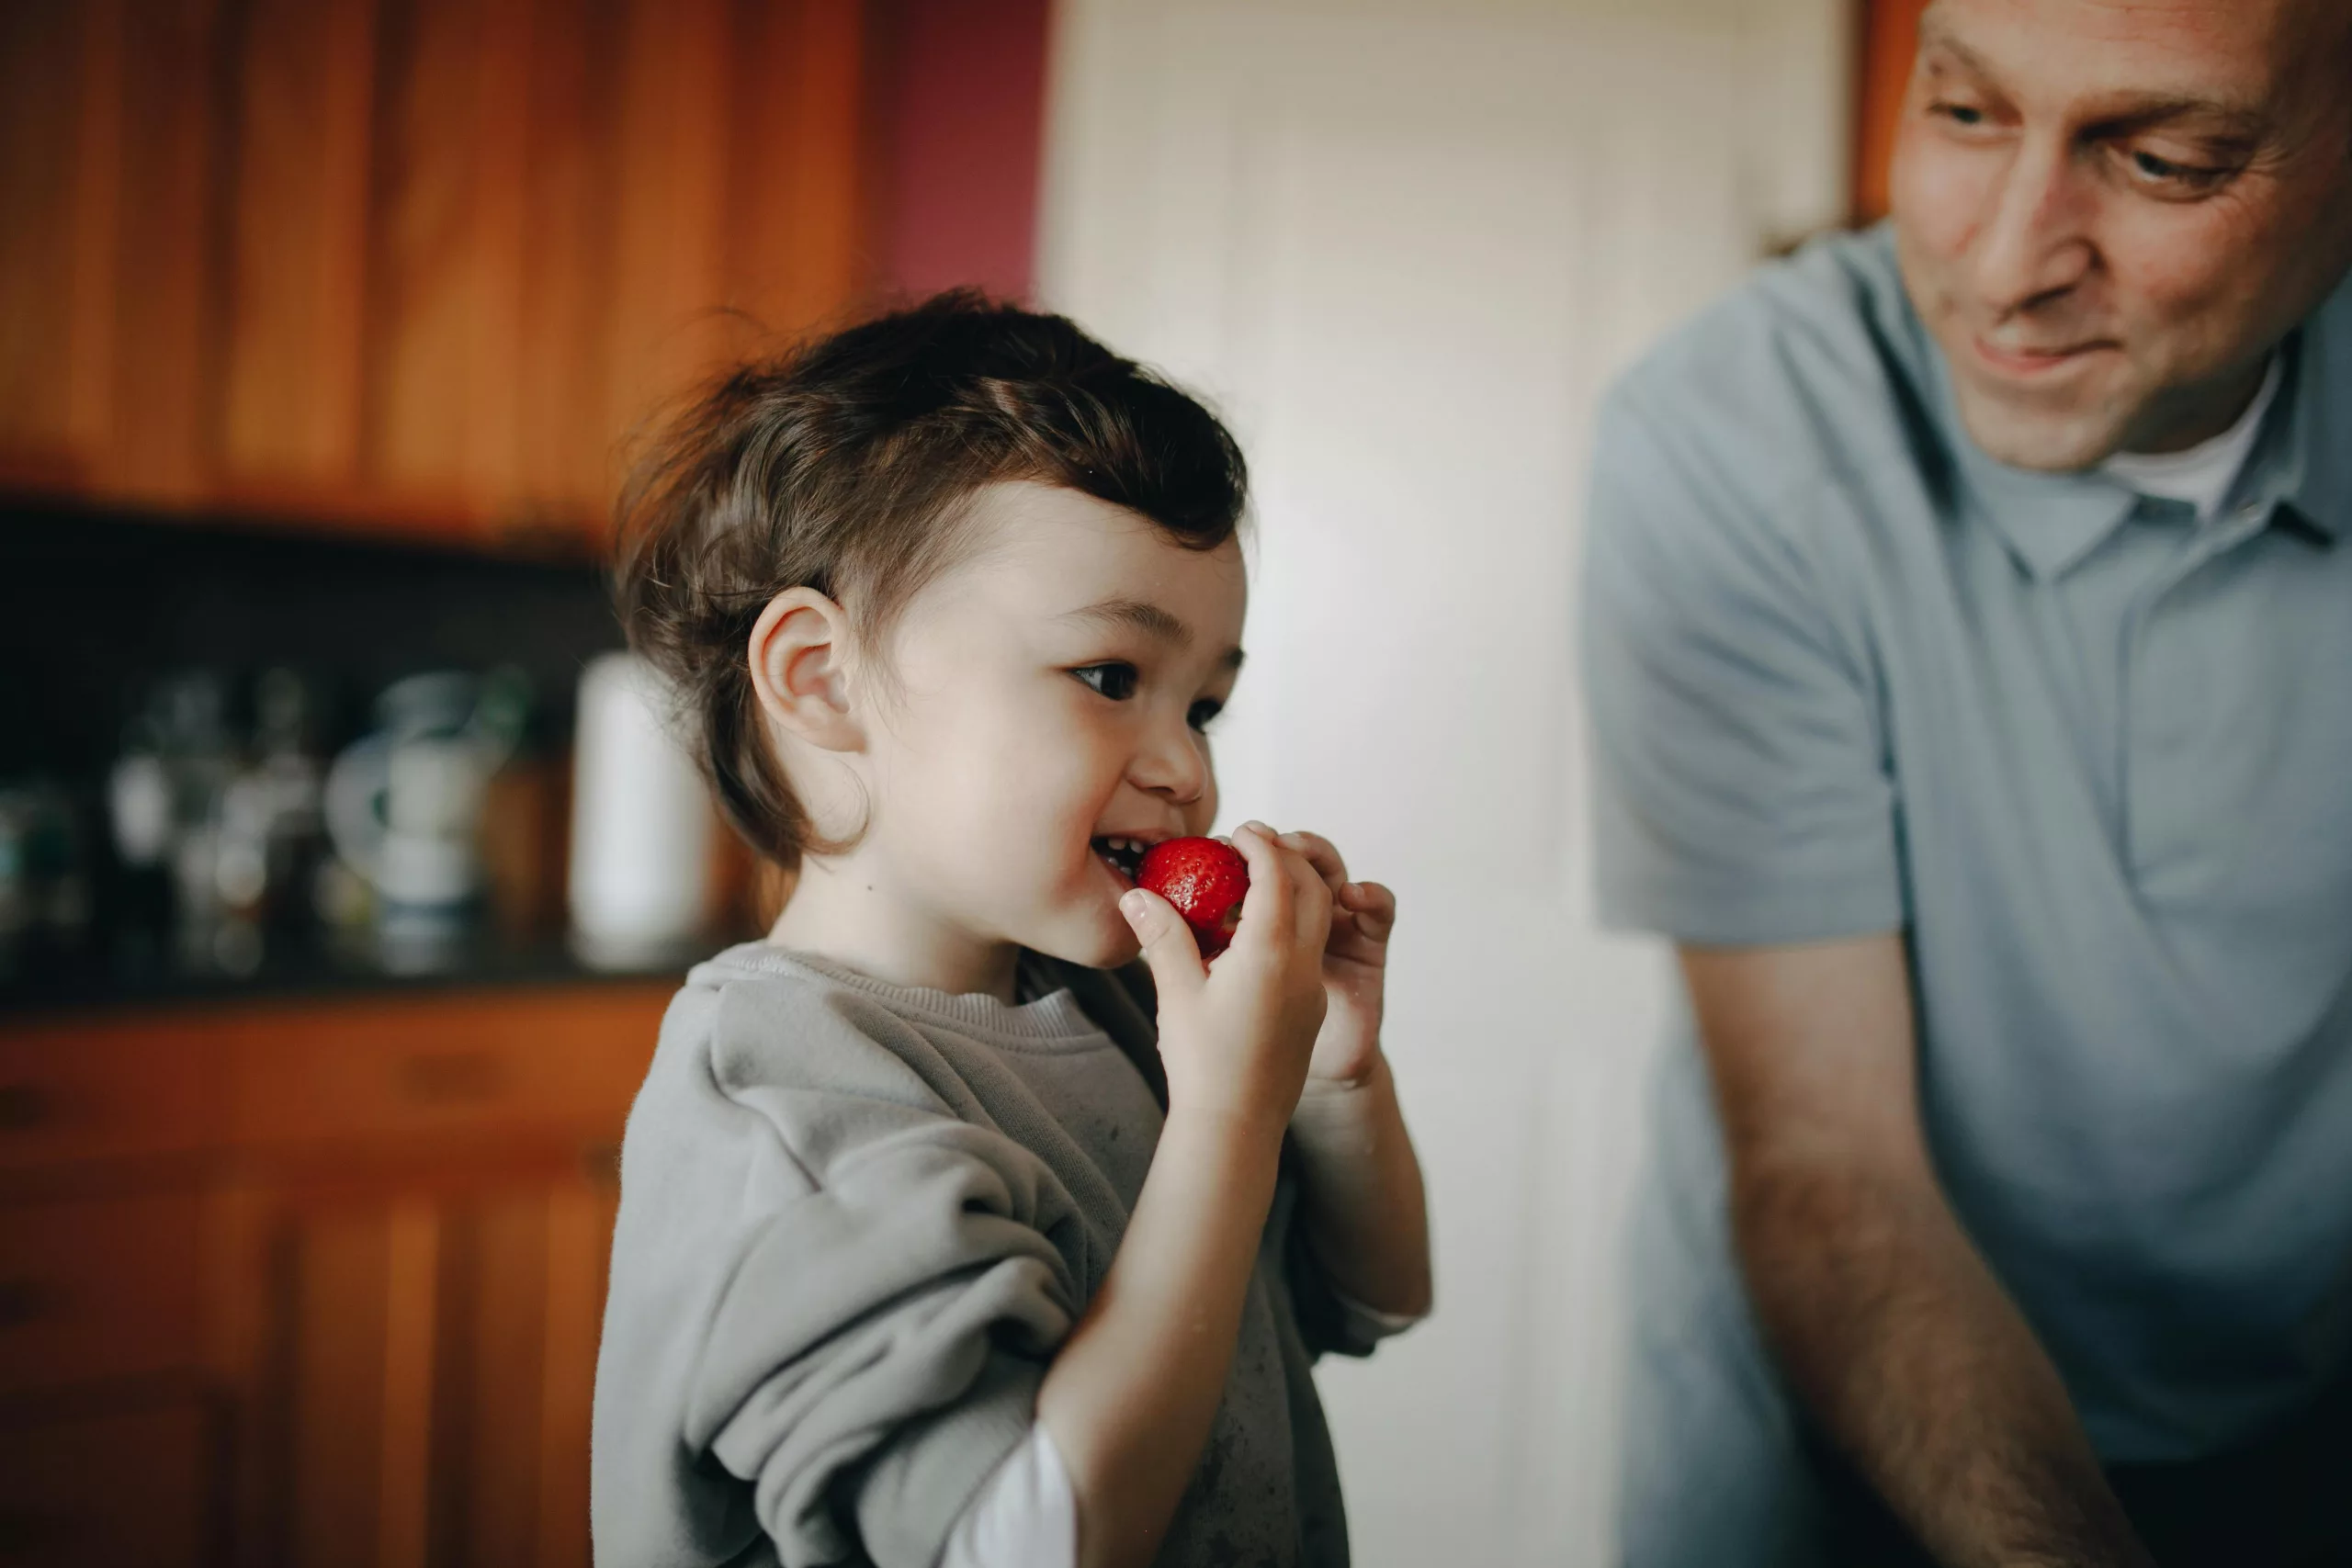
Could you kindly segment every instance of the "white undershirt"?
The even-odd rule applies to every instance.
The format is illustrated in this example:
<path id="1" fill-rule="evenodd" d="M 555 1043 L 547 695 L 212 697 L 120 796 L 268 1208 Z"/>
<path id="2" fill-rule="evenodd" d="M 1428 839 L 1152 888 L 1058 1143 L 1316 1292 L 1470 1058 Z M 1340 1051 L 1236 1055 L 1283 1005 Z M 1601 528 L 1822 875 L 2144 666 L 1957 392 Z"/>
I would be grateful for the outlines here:
<path id="1" fill-rule="evenodd" d="M 2103 472 L 2142 495 L 2188 502 L 2195 508 L 2199 523 L 2210 523 L 2220 513 L 2252 453 L 2263 419 L 2278 393 L 2283 376 L 2281 357 L 2274 354 L 2258 393 L 2243 414 L 2227 431 L 2183 452 L 2165 454 L 2119 453 L 2103 465 Z"/>
<path id="2" fill-rule="evenodd" d="M 1076 1504 L 1072 1484 L 1059 1450 L 1043 1424 L 1039 1422 L 997 1469 L 958 1520 L 945 1546 L 939 1568 L 1074 1568 L 1076 1558 Z"/>

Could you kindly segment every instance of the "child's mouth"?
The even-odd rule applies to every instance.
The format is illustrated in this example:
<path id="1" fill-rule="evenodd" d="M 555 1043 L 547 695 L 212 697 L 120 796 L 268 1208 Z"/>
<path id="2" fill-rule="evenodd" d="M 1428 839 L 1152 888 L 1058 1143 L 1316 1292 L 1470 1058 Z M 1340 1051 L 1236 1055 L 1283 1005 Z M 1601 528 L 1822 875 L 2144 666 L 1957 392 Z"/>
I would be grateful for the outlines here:
<path id="1" fill-rule="evenodd" d="M 1095 837 L 1091 842 L 1094 852 L 1114 873 L 1124 886 L 1132 886 L 1148 845 L 1141 840 L 1117 836 Z"/>

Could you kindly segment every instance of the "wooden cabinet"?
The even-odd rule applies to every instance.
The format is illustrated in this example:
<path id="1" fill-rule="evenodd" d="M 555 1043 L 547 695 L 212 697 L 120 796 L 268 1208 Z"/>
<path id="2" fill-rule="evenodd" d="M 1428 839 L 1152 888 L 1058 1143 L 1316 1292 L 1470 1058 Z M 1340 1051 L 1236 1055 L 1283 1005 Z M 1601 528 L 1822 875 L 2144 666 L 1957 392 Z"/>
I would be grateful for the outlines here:
<path id="1" fill-rule="evenodd" d="M 199 1224 L 202 1199 L 193 1189 L 163 1189 L 119 1195 L 32 1198 L 0 1207 L 0 1399 L 133 1379 L 197 1374 L 201 1370 Z"/>
<path id="2" fill-rule="evenodd" d="M 1859 9 L 1860 34 L 1858 53 L 1853 208 L 1858 221 L 1873 221 L 1887 214 L 1890 173 L 1894 138 L 1916 56 L 1919 21 L 1928 0 L 1867 0 Z"/>
<path id="3" fill-rule="evenodd" d="M 726 355 L 839 314 L 864 288 L 867 93 L 862 0 L 19 0 L 0 16 L 0 483 L 108 502 L 426 533 L 492 545 L 601 532 L 619 468 L 617 447 L 651 410 Z"/>
<path id="4" fill-rule="evenodd" d="M 158 1568 L 206 1560 L 218 1540 L 209 1468 L 217 1444 L 210 1413 L 201 1402 L 181 1398 L 60 1418 L 17 1421 L 0 1416 L 0 1568 Z"/>
<path id="5" fill-rule="evenodd" d="M 616 985 L 61 1021 L 15 1030 L 1 1043 L 0 1179 L 0 1565 L 72 1563 L 410 1566 L 586 1564 L 589 1408 L 624 1118 L 651 1051 L 668 985 Z"/>

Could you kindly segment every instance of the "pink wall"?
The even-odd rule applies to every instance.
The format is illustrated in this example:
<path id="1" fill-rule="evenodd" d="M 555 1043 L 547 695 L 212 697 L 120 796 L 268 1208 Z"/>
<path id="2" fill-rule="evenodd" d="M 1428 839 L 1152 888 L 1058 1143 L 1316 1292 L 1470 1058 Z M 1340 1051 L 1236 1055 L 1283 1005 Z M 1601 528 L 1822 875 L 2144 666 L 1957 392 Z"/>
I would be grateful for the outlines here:
<path id="1" fill-rule="evenodd" d="M 1032 285 L 1050 0 L 883 0 L 876 8 L 875 43 L 881 96 L 875 243 L 885 286 L 915 298 L 951 286 L 976 285 L 1000 297 L 1026 298 Z"/>

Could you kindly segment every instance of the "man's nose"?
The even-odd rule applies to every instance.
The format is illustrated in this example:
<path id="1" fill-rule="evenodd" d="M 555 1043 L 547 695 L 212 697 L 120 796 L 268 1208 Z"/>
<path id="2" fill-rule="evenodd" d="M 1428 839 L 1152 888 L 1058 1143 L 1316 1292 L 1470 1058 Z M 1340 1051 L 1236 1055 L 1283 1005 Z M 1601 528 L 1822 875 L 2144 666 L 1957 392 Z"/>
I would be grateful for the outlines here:
<path id="1" fill-rule="evenodd" d="M 1164 795 L 1177 805 L 1188 805 L 1201 798 L 1209 782 L 1209 767 L 1203 738 L 1187 724 L 1156 725 L 1130 766 L 1129 780 L 1139 789 Z"/>
<path id="2" fill-rule="evenodd" d="M 1974 283 L 1979 300 L 2004 314 L 2029 309 L 2076 286 L 2092 267 L 2098 255 L 2089 223 L 2094 204 L 2069 145 L 2063 138 L 2026 138 L 1987 195 L 1989 205 L 1975 249 Z"/>

